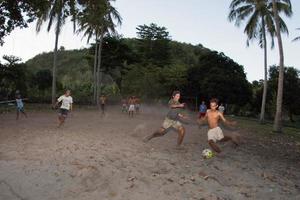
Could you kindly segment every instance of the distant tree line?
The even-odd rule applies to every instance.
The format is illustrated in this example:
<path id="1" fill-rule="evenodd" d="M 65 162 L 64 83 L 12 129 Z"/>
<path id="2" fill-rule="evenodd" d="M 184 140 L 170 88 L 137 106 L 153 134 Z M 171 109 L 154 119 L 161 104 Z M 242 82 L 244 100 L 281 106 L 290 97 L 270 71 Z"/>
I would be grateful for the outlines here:
<path id="1" fill-rule="evenodd" d="M 119 36 L 109 37 L 104 37 L 103 41 L 102 68 L 104 75 L 101 88 L 104 93 L 116 99 L 132 95 L 140 96 L 145 100 L 152 100 L 167 99 L 174 89 L 182 91 L 183 97 L 191 97 L 207 101 L 213 97 L 219 98 L 221 102 L 228 105 L 228 112 L 241 115 L 256 117 L 260 112 L 260 108 L 263 91 L 263 81 L 255 81 L 251 84 L 247 81 L 243 66 L 238 64 L 228 57 L 224 53 L 213 51 L 200 45 L 194 45 L 173 41 L 165 27 L 160 27 L 155 24 L 137 26 L 137 38 L 123 38 Z M 37 55 L 25 63 L 21 63 L 19 59 L 13 56 L 5 56 L 6 63 L 1 64 L 0 76 L 1 80 L 0 89 L 1 100 L 13 98 L 15 90 L 19 90 L 33 102 L 49 102 L 51 95 L 51 84 L 52 80 L 51 65 L 51 52 Z M 76 100 L 80 103 L 92 103 L 93 97 L 93 76 L 95 43 L 88 49 L 66 51 L 62 46 L 58 51 L 57 85 L 59 94 L 68 88 L 72 90 Z M 288 66 L 285 70 L 284 101 L 284 109 L 289 119 L 293 120 L 293 115 L 299 114 L 300 106 L 296 103 L 299 99 L 298 93 L 300 92 L 299 72 L 294 68 Z M 269 69 L 270 75 L 268 79 L 269 90 L 266 102 L 266 113 L 268 118 L 274 117 L 278 76 L 278 67 L 272 65 Z"/>

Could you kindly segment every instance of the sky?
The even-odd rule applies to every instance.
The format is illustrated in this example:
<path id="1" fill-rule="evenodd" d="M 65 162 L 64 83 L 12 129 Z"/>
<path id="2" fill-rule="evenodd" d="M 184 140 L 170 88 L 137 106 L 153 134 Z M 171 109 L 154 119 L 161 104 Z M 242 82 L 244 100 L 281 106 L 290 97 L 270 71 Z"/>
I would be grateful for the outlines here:
<path id="1" fill-rule="evenodd" d="M 243 65 L 249 81 L 258 80 L 263 79 L 263 50 L 259 48 L 257 42 L 252 42 L 248 48 L 246 45 L 246 36 L 243 32 L 244 24 L 238 27 L 228 21 L 229 7 L 231 0 L 116 0 L 114 6 L 118 9 L 123 19 L 122 26 L 118 28 L 119 33 L 126 37 L 136 37 L 136 29 L 137 25 L 154 23 L 167 28 L 173 40 L 194 44 L 201 44 L 206 47 L 224 53 L 238 63 Z M 4 39 L 5 43 L 0 49 L 0 58 L 4 55 L 14 55 L 20 57 L 24 62 L 40 53 L 52 51 L 54 47 L 54 28 L 49 34 L 46 30 L 46 26 L 44 26 L 42 31 L 38 35 L 35 30 L 35 23 L 31 23 L 28 29 L 17 29 Z M 300 0 L 291 0 L 293 7 L 293 17 L 285 20 L 289 29 L 289 36 L 283 35 L 283 43 L 286 66 L 292 66 L 300 70 L 300 41 L 296 42 L 291 42 L 292 39 L 300 35 L 300 31 L 295 29 L 300 27 Z M 73 27 L 71 23 L 67 23 L 63 28 L 59 41 L 59 46 L 63 46 L 67 49 L 75 49 L 88 47 L 86 40 L 82 35 L 74 35 L 73 31 Z M 278 49 L 276 45 L 272 51 L 269 47 L 268 61 L 269 65 L 279 64 Z"/>

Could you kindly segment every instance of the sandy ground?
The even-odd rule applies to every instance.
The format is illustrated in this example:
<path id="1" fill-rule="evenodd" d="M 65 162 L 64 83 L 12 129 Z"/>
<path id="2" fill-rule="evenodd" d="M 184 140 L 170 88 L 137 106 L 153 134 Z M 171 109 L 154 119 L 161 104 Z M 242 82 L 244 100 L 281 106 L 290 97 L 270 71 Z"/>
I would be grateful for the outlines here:
<path id="1" fill-rule="evenodd" d="M 229 143 L 221 146 L 225 154 L 224 158 L 216 157 L 204 160 L 201 156 L 202 150 L 208 147 L 206 141 L 206 128 L 199 129 L 196 125 L 190 124 L 185 125 L 187 131 L 182 150 L 177 150 L 175 146 L 178 135 L 174 132 L 169 132 L 165 137 L 154 139 L 146 144 L 142 142 L 143 138 L 161 125 L 166 110 L 154 108 L 144 108 L 143 113 L 131 119 L 126 115 L 121 113 L 118 107 L 109 108 L 108 113 L 103 118 L 98 111 L 81 109 L 73 112 L 67 120 L 65 126 L 59 129 L 55 128 L 57 120 L 55 112 L 47 111 L 28 112 L 29 118 L 16 121 L 14 113 L 0 115 L 0 200 L 104 200 L 108 199 L 125 200 L 179 200 L 202 199 L 212 200 L 223 199 L 284 199 L 300 199 L 300 154 L 295 142 L 284 140 L 278 137 L 260 137 L 248 131 L 242 130 L 238 131 L 246 141 L 243 145 L 236 149 Z"/>

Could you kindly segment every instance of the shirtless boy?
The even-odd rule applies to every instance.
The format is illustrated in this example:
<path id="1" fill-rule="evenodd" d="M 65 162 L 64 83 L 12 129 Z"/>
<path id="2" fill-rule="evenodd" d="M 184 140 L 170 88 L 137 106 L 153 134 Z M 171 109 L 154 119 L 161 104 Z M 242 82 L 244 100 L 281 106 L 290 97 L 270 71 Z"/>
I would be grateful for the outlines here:
<path id="1" fill-rule="evenodd" d="M 131 96 L 128 101 L 128 106 L 129 104 L 128 111 L 129 117 L 133 117 L 135 110 L 135 103 L 134 98 L 135 97 Z"/>
<path id="2" fill-rule="evenodd" d="M 216 143 L 218 141 L 222 142 L 231 141 L 236 145 L 238 145 L 238 143 L 237 138 L 236 138 L 232 136 L 226 136 L 224 135 L 222 129 L 218 126 L 220 118 L 226 125 L 236 125 L 236 122 L 232 121 L 229 121 L 225 119 L 223 113 L 217 110 L 218 106 L 218 100 L 214 98 L 210 100 L 210 108 L 207 112 L 205 116 L 201 121 L 205 120 L 207 119 L 209 127 L 208 133 L 208 143 L 213 150 L 218 153 L 221 153 L 221 150 Z"/>

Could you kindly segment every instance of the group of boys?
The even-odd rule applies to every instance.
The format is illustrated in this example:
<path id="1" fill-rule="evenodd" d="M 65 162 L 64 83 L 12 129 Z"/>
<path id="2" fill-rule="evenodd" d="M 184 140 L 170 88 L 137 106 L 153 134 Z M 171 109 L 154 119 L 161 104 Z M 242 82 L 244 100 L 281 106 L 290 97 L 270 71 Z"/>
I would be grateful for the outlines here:
<path id="1" fill-rule="evenodd" d="M 217 153 L 221 153 L 221 150 L 217 144 L 219 142 L 231 141 L 237 146 L 239 142 L 238 138 L 228 135 L 224 135 L 222 130 L 219 126 L 219 121 L 221 120 L 227 125 L 231 126 L 236 124 L 236 122 L 225 119 L 223 113 L 225 109 L 223 108 L 218 108 L 218 100 L 214 98 L 210 100 L 210 109 L 207 109 L 204 100 L 199 108 L 199 124 L 207 121 L 209 128 L 207 135 L 208 139 L 208 143 L 211 148 Z M 171 128 L 177 130 L 178 134 L 177 146 L 179 147 L 182 143 L 185 135 L 185 129 L 182 123 L 181 124 L 181 119 L 186 119 L 188 116 L 183 115 L 181 110 L 185 108 L 185 104 L 179 101 L 181 96 L 179 91 L 174 91 L 170 100 L 168 104 L 169 106 L 169 110 L 162 124 L 161 128 L 145 138 L 143 142 L 147 142 L 156 137 L 160 137 L 165 135 Z M 55 107 L 59 106 L 59 123 L 58 127 L 62 126 L 68 114 L 73 108 L 73 99 L 70 90 L 67 90 L 64 95 L 63 95 L 58 98 Z M 123 105 L 123 112 L 127 111 L 132 118 L 134 112 L 139 112 L 140 99 L 132 95 L 128 100 L 122 100 Z M 27 117 L 26 113 L 24 111 L 24 106 L 20 95 L 18 93 L 16 96 L 17 110 L 17 120 L 20 112 L 24 114 Z M 100 99 L 102 111 L 103 113 L 105 108 L 104 108 L 106 101 L 106 97 L 102 95 Z"/>
<path id="2" fill-rule="evenodd" d="M 209 129 L 207 134 L 209 146 L 217 153 L 221 153 L 221 149 L 218 147 L 217 142 L 232 141 L 234 145 L 239 145 L 239 141 L 237 137 L 226 135 L 224 135 L 222 130 L 219 126 L 219 121 L 221 120 L 227 125 L 231 126 L 236 124 L 236 122 L 230 121 L 226 119 L 223 114 L 224 110 L 220 111 L 218 109 L 218 99 L 214 98 L 210 100 L 210 109 L 208 109 L 203 101 L 200 107 L 199 123 L 208 122 Z M 181 123 L 181 119 L 188 118 L 182 114 L 182 109 L 185 108 L 185 104 L 179 102 L 180 98 L 180 91 L 174 91 L 171 99 L 169 102 L 169 111 L 166 116 L 162 124 L 161 128 L 152 134 L 148 136 L 144 140 L 145 143 L 156 137 L 160 137 L 165 135 L 171 128 L 177 130 L 178 134 L 177 146 L 179 147 L 181 145 L 185 135 L 185 129 Z"/>
<path id="3" fill-rule="evenodd" d="M 129 116 L 132 117 L 133 117 L 134 113 L 137 113 L 138 114 L 140 110 L 140 106 L 141 102 L 140 98 L 139 98 L 135 96 L 131 96 L 127 99 L 129 100 L 123 99 L 122 102 L 122 112 L 128 112 Z"/>

